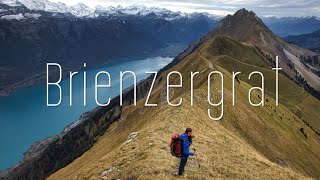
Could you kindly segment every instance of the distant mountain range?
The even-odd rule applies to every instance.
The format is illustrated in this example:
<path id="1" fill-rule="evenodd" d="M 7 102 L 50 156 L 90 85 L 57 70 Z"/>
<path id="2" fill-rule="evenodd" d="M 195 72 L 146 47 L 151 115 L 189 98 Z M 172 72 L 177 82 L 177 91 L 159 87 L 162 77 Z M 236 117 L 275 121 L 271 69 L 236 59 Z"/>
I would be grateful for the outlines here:
<path id="1" fill-rule="evenodd" d="M 264 23 L 275 33 L 281 37 L 285 37 L 291 35 L 297 35 L 309 33 L 313 32 L 320 29 L 320 17 L 310 16 L 306 17 L 283 17 L 279 18 L 275 17 L 263 17 L 261 18 Z"/>
<path id="2" fill-rule="evenodd" d="M 91 16 L 80 17 L 70 13 L 66 6 L 60 6 L 60 4 L 38 1 L 16 1 L 9 3 L 6 0 L 5 4 L 0 4 L 0 50 L 2 53 L 2 57 L 0 61 L 0 95 L 6 95 L 16 88 L 29 86 L 45 82 L 45 62 L 59 62 L 64 68 L 65 72 L 72 69 L 75 70 L 81 68 L 83 62 L 87 62 L 88 66 L 94 66 L 118 61 L 124 58 L 151 56 L 175 56 L 179 52 L 186 48 L 189 43 L 195 40 L 210 30 L 218 23 L 219 17 L 212 16 L 205 13 L 201 13 L 183 14 L 154 8 L 150 9 L 134 6 L 126 8 L 106 8 L 98 7 Z M 81 8 L 76 11 L 81 11 Z"/>
<path id="3" fill-rule="evenodd" d="M 167 9 L 155 7 L 149 7 L 138 5 L 136 5 L 125 7 L 120 6 L 114 7 L 113 6 L 105 7 L 99 5 L 94 8 L 91 8 L 81 3 L 73 6 L 68 6 L 62 3 L 54 3 L 47 0 L 0 0 L 0 4 L 5 4 L 11 7 L 19 7 L 23 6 L 30 10 L 37 11 L 42 11 L 61 14 L 67 14 L 78 17 L 89 18 L 103 17 L 112 16 L 131 15 L 135 15 L 146 16 L 152 14 L 156 15 L 158 18 L 162 18 L 168 20 L 173 20 L 187 17 L 191 18 L 200 14 L 205 15 L 209 18 L 214 19 L 221 19 L 223 16 L 218 16 L 207 13 L 190 13 L 174 12 Z"/>
<path id="4" fill-rule="evenodd" d="M 224 17 L 207 13 L 192 13 L 174 12 L 164 8 L 140 6 L 141 5 L 136 5 L 125 7 L 120 6 L 114 7 L 113 6 L 105 7 L 99 5 L 93 8 L 91 8 L 81 3 L 73 6 L 68 6 L 63 3 L 54 3 L 47 0 L 0 0 L 0 4 L 5 4 L 11 7 L 15 7 L 24 6 L 28 9 L 34 11 L 34 14 L 30 13 L 16 12 L 9 11 L 6 8 L 0 9 L 0 17 L 6 19 L 15 19 L 38 18 L 42 15 L 35 11 L 44 11 L 53 13 L 52 16 L 58 16 L 63 14 L 76 17 L 89 18 L 122 16 L 125 15 L 132 15 L 147 16 L 151 14 L 165 20 L 176 20 L 182 18 L 194 18 L 200 16 L 204 16 L 215 21 L 223 18 Z M 282 37 L 290 35 L 298 35 L 312 32 L 320 29 L 320 17 L 308 16 L 306 17 L 260 17 L 263 21 L 273 32 Z"/>
<path id="5" fill-rule="evenodd" d="M 319 89 L 320 83 L 311 69 L 320 68 L 309 64 L 302 64 L 301 56 L 314 56 L 313 52 L 288 43 L 276 35 L 252 12 L 242 9 L 222 19 L 217 27 L 191 44 L 170 63 L 158 72 L 149 101 L 159 106 L 144 108 L 144 104 L 153 80 L 153 75 L 139 83 L 137 96 L 138 101 L 137 106 L 133 106 L 133 87 L 124 92 L 124 106 L 119 106 L 119 97 L 115 97 L 107 107 L 98 107 L 82 116 L 75 124 L 62 133 L 42 142 L 42 146 L 35 146 L 25 160 L 4 174 L 2 178 L 11 179 L 170 179 L 175 178 L 173 168 L 178 160 L 171 156 L 168 147 L 168 140 L 171 134 L 189 127 L 193 128 L 196 136 L 193 144 L 198 150 L 197 162 L 190 158 L 190 167 L 197 167 L 200 162 L 202 168 L 189 168 L 191 179 L 230 179 L 268 179 L 272 177 L 276 179 L 297 179 L 318 178 L 320 174 L 320 133 L 319 112 L 320 101 L 308 93 L 309 89 L 301 87 L 307 84 Z M 248 79 L 249 74 L 254 71 L 258 71 L 264 74 L 265 92 L 265 105 L 261 107 L 253 107 L 248 102 L 248 93 L 252 87 L 261 87 L 261 77 Z M 223 79 L 214 75 L 211 80 L 215 84 L 210 86 L 215 100 L 222 92 L 225 98 L 223 108 L 210 106 L 207 103 L 208 84 L 207 77 L 209 73 L 216 70 L 223 73 Z M 183 88 L 175 88 L 166 92 L 166 76 L 173 71 L 181 72 L 183 79 Z M 279 77 L 279 88 L 280 106 L 275 106 L 275 72 L 270 69 L 274 66 L 275 55 L 280 55 L 280 65 L 283 69 Z M 235 89 L 236 105 L 232 107 L 232 75 L 233 71 L 241 71 Z M 206 115 L 210 107 L 212 115 L 218 115 L 224 110 L 224 119 L 214 122 Z M 173 103 L 183 97 L 183 104 L 177 108 L 166 104 L 167 93 L 171 95 L 170 99 Z M 262 100 L 260 92 L 251 92 L 252 99 L 258 103 Z M 194 85 L 194 106 L 190 106 L 190 89 Z M 190 72 L 200 72 L 194 79 L 195 84 L 191 85 Z M 305 81 L 300 81 L 300 77 L 305 77 Z"/>
<path id="6" fill-rule="evenodd" d="M 284 38 L 287 42 L 295 44 L 299 46 L 313 50 L 320 50 L 320 30 L 307 34 L 303 34 L 294 36 L 288 36 Z"/>

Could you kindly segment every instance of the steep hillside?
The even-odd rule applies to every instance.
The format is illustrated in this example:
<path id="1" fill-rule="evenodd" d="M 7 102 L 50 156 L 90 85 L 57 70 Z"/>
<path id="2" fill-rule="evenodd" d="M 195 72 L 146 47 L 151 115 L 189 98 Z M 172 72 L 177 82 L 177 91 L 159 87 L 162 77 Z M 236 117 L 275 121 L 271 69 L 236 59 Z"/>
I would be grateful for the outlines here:
<path id="1" fill-rule="evenodd" d="M 49 179 L 118 179 L 158 179 L 175 179 L 178 160 L 170 155 L 168 144 L 172 133 L 183 131 L 184 127 L 194 127 L 194 146 L 198 151 L 198 158 L 201 168 L 197 164 L 196 158 L 191 158 L 187 169 L 190 179 L 232 178 L 267 179 L 271 178 L 278 179 L 305 179 L 309 177 L 319 177 L 320 158 L 319 154 L 320 146 L 319 136 L 310 128 L 300 118 L 287 108 L 286 103 L 300 104 L 282 99 L 282 97 L 295 98 L 301 94 L 306 96 L 305 104 L 312 104 L 319 108 L 320 102 L 306 93 L 288 78 L 281 75 L 280 99 L 281 105 L 276 108 L 272 88 L 271 68 L 264 64 L 267 60 L 259 54 L 251 55 L 257 51 L 254 47 L 242 44 L 226 37 L 219 36 L 204 44 L 201 48 L 186 57 L 174 67 L 164 72 L 158 79 L 165 79 L 168 72 L 175 70 L 181 72 L 183 76 L 183 88 L 178 88 L 171 91 L 173 102 L 183 97 L 183 105 L 179 107 L 169 106 L 166 102 L 166 91 L 165 80 L 160 81 L 151 98 L 151 103 L 158 103 L 158 107 L 143 107 L 145 99 L 140 100 L 137 106 L 130 106 L 123 109 L 121 119 L 112 124 L 108 131 L 98 140 L 92 148 L 72 163 L 49 177 Z M 225 116 L 221 121 L 213 121 L 208 118 L 207 111 L 210 107 L 206 101 L 207 95 L 207 74 L 214 70 L 220 70 L 224 75 Z M 265 107 L 253 107 L 248 103 L 247 94 L 252 86 L 247 79 L 249 71 L 248 67 L 263 72 L 271 80 L 266 81 L 267 94 Z M 232 57 L 227 53 L 215 53 L 217 46 L 228 45 L 230 51 L 234 52 L 241 48 L 242 54 L 233 54 L 240 56 L 246 54 L 251 57 L 250 62 L 240 58 L 236 59 Z M 236 106 L 232 108 L 232 76 L 231 72 L 235 69 L 244 72 L 236 86 Z M 220 97 L 221 80 L 218 76 L 214 76 L 212 87 L 213 100 L 218 101 Z M 195 77 L 194 106 L 190 106 L 190 71 L 202 72 Z M 219 114 L 220 108 L 211 108 L 214 115 Z M 259 101 L 259 93 L 254 93 L 254 100 Z M 318 121 L 317 114 L 311 118 L 314 122 Z M 256 79 L 252 79 L 252 84 L 258 83 Z M 177 76 L 173 82 L 178 82 Z M 294 87 L 288 89 L 288 85 Z M 302 127 L 305 135 L 301 132 Z"/>
<path id="2" fill-rule="evenodd" d="M 307 34 L 303 34 L 294 36 L 289 36 L 285 37 L 285 39 L 287 42 L 295 44 L 302 47 L 314 50 L 320 50 L 320 30 Z"/>
<path id="3" fill-rule="evenodd" d="M 280 65 L 285 73 L 290 77 L 300 83 L 297 77 L 297 73 L 303 77 L 307 82 L 310 86 L 318 91 L 320 90 L 320 77 L 315 74 L 311 69 L 305 66 L 301 62 L 300 57 L 316 56 L 317 55 L 313 52 L 288 43 L 283 40 L 277 36 L 265 25 L 263 23 L 252 11 L 250 12 L 244 9 L 240 9 L 242 10 L 237 11 L 233 16 L 229 15 L 224 19 L 220 23 L 218 27 L 210 33 L 208 34 L 208 38 L 212 37 L 216 35 L 225 35 L 230 37 L 238 41 L 252 44 L 260 48 L 268 57 L 270 64 L 274 64 L 275 58 L 278 55 L 280 60 Z"/>

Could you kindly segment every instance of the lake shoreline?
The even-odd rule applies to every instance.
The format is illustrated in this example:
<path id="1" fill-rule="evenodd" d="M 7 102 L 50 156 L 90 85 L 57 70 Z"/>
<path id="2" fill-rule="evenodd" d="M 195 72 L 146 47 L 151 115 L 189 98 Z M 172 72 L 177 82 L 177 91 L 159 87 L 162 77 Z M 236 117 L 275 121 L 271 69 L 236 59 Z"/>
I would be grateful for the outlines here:
<path id="1" fill-rule="evenodd" d="M 175 44 L 168 44 L 168 46 L 167 47 L 163 49 L 159 49 L 155 52 L 146 53 L 142 53 L 144 54 L 139 56 L 123 57 L 111 58 L 107 60 L 103 63 L 95 63 L 90 65 L 90 60 L 88 64 L 87 62 L 88 67 L 87 68 L 88 70 L 93 69 L 95 69 L 101 66 L 112 65 L 129 61 L 135 61 L 141 59 L 159 57 L 167 57 L 174 58 L 177 54 L 181 52 L 186 48 L 186 44 L 180 43 L 182 44 L 179 43 Z M 13 84 L 6 85 L 0 89 L 0 98 L 9 96 L 15 92 L 16 91 L 20 89 L 36 86 L 40 85 L 44 85 L 46 82 L 46 73 L 45 71 L 41 71 L 37 73 L 39 74 L 35 74 L 31 77 L 29 77 Z M 74 71 L 79 71 L 83 69 L 83 64 L 81 63 L 77 65 L 74 65 L 74 69 L 71 69 Z M 65 73 L 71 70 L 69 69 L 71 68 L 68 68 L 62 72 L 62 80 L 68 77 L 68 74 Z M 43 70 L 46 70 L 46 67 L 44 66 Z"/>
<path id="2" fill-rule="evenodd" d="M 46 133 L 37 132 L 39 138 L 31 138 L 34 139 L 39 139 L 37 140 L 31 140 L 32 142 L 31 144 L 29 139 L 28 142 L 24 142 L 23 144 L 29 144 L 27 149 L 23 151 L 20 155 L 24 155 L 20 160 L 6 168 L 3 163 L 0 172 L 0 174 L 13 168 L 20 164 L 23 160 L 33 156 L 33 153 L 36 154 L 41 151 L 41 148 L 36 148 L 40 146 L 45 147 L 45 144 L 52 142 L 48 140 L 47 142 L 48 138 L 58 136 L 62 134 L 68 129 L 72 129 L 73 124 L 83 118 L 89 111 L 93 111 L 98 106 L 90 104 L 85 108 L 80 106 L 78 102 L 74 104 L 76 105 L 75 110 L 70 111 L 69 109 L 75 108 L 71 106 L 70 108 L 65 98 L 65 100 L 61 107 L 55 108 L 46 108 L 44 100 L 40 100 L 40 102 L 34 101 L 33 98 L 27 96 L 34 96 L 32 95 L 25 95 L 20 93 L 23 92 L 31 93 L 29 91 L 34 91 L 35 96 L 39 96 L 40 92 L 44 98 L 45 88 L 43 84 L 41 85 L 37 85 L 30 87 L 19 89 L 14 93 L 7 97 L 0 98 L 5 108 L 1 108 L 4 112 L 4 121 L 0 122 L 3 124 L 4 122 L 3 128 L 5 127 L 7 120 L 8 122 L 7 127 L 16 129 L 18 127 L 14 127 L 9 124 L 17 122 L 21 123 L 16 131 L 20 133 L 17 134 L 13 132 L 10 134 L 5 134 L 7 133 L 2 131 L 2 137 L 11 137 L 13 134 L 13 139 L 4 139 L 4 142 L 6 149 L 2 150 L 2 154 L 15 153 L 22 150 L 18 150 L 14 148 L 15 152 L 12 152 L 8 149 L 13 149 L 13 146 L 7 147 L 8 143 L 20 143 L 18 142 L 13 142 L 18 138 L 25 137 L 24 133 L 28 132 L 28 137 L 36 132 L 28 127 L 37 122 L 32 119 L 36 118 L 40 118 L 39 120 L 40 124 L 34 124 L 42 127 L 36 127 L 43 130 L 51 124 L 57 124 L 59 128 L 56 128 L 55 133 L 50 129 L 51 133 L 44 132 Z M 136 57 L 135 58 L 118 60 L 117 63 L 109 63 L 102 65 L 98 68 L 91 68 L 85 70 L 92 76 L 93 71 L 103 70 L 107 71 L 111 69 L 115 72 L 119 73 L 116 66 L 120 66 L 123 68 L 127 67 L 131 70 L 136 71 L 145 69 L 159 70 L 166 64 L 171 62 L 173 58 L 165 57 L 149 57 L 145 59 Z M 19 100 L 24 96 L 28 97 L 25 102 L 32 102 L 28 105 L 30 109 L 25 109 L 22 104 L 18 104 L 19 108 L 18 106 L 16 110 L 15 101 Z M 112 96 L 111 99 L 119 95 L 118 87 L 112 87 L 114 90 L 113 94 L 108 94 L 108 96 Z M 14 113 L 11 117 L 10 113 L 5 113 L 6 109 L 11 109 L 13 108 L 20 113 Z M 68 78 L 64 78 L 61 82 L 63 86 L 69 83 Z M 8 157 L 2 162 L 11 161 L 11 155 L 8 154 Z M 75 90 L 82 89 L 76 82 Z M 147 77 L 141 78 L 141 77 L 137 79 L 137 84 L 141 81 Z M 22 129 L 27 132 L 20 132 L 19 128 L 21 125 Z M 17 114 L 23 114 L 23 121 Z M 29 111 L 42 112 L 40 113 L 33 113 Z M 9 102 L 9 107 L 5 107 Z M 42 117 L 46 117 L 43 122 Z M 87 87 L 91 88 L 92 84 Z M 32 101 L 29 101 L 28 98 L 32 99 Z M 20 107 L 22 111 L 18 111 Z M 75 100 L 78 99 L 76 95 Z M 48 110 L 49 114 L 45 112 Z M 24 123 L 28 124 L 26 127 Z M 83 77 L 79 75 L 79 78 Z M 82 82 L 79 80 L 78 78 L 78 82 Z M 16 100 L 11 100 L 13 98 Z M 145 74 L 142 76 L 146 76 Z M 130 87 L 129 83 L 128 87 Z M 42 97 L 39 99 L 43 99 Z M 45 134 L 47 135 L 40 135 Z"/>
<path id="3" fill-rule="evenodd" d="M 46 73 L 42 74 L 38 74 L 37 77 L 32 78 L 29 80 L 25 80 L 21 81 L 9 86 L 2 90 L 0 90 L 0 98 L 9 96 L 14 93 L 18 90 L 25 88 L 28 88 L 36 86 L 40 86 L 45 85 L 46 82 L 45 82 L 47 74 Z M 157 57 L 156 55 L 154 56 L 142 56 L 140 57 L 124 58 L 128 60 L 127 61 L 121 60 L 122 61 L 118 61 L 120 58 L 113 59 L 111 62 L 103 63 L 98 65 L 94 65 L 90 66 L 90 64 L 86 63 L 88 64 L 88 68 L 85 68 L 88 70 L 95 69 L 101 66 L 112 65 L 120 63 L 122 63 L 130 61 L 136 61 L 140 59 L 148 58 L 152 58 Z M 62 69 L 62 80 L 69 78 L 69 74 L 66 72 L 69 72 L 69 70 Z M 77 67 L 72 71 L 80 71 L 84 69 L 82 65 L 82 64 Z M 173 56 L 169 56 L 167 57 L 173 58 Z M 25 81 L 28 81 L 28 83 L 25 83 Z"/>

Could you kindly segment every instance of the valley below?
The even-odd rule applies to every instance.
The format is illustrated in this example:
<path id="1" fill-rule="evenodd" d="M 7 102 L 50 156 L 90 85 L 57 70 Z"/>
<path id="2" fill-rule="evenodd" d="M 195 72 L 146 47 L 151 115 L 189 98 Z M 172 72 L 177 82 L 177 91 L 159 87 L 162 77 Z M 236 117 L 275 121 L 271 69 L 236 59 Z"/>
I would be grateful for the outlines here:
<path id="1" fill-rule="evenodd" d="M 1 118 L 0 139 L 6 145 L 0 150 L 1 158 L 0 169 L 3 170 L 12 166 L 23 159 L 23 155 L 32 144 L 44 138 L 57 135 L 64 129 L 68 129 L 68 124 L 76 123 L 81 114 L 94 109 L 97 105 L 95 101 L 95 95 L 94 82 L 95 74 L 100 71 L 108 71 L 112 79 L 112 88 L 104 89 L 99 90 L 99 102 L 105 102 L 108 98 L 112 98 L 118 95 L 120 87 L 119 74 L 120 71 L 134 71 L 137 77 L 137 82 L 147 77 L 146 71 L 157 71 L 167 64 L 171 62 L 172 58 L 166 57 L 141 58 L 124 59 L 118 63 L 110 64 L 87 70 L 87 103 L 85 107 L 83 104 L 83 71 L 73 77 L 73 105 L 69 107 L 69 78 L 64 79 L 60 84 L 62 88 L 62 103 L 56 107 L 46 107 L 46 85 L 39 85 L 20 89 L 8 96 L 4 97 L 0 97 L 0 110 Z M 50 89 L 49 99 L 56 100 L 59 95 L 59 90 L 55 88 Z M 123 80 L 123 88 L 127 88 L 132 85 L 133 79 L 129 77 Z M 32 156 L 32 150 L 25 156 L 27 157 Z M 105 83 L 103 77 L 97 82 Z M 32 106 L 28 106 L 29 102 Z M 52 140 L 55 138 L 49 138 Z"/>
<path id="2" fill-rule="evenodd" d="M 0 71 L 2 80 L 1 83 L 8 83 L 1 86 L 0 91 L 0 96 L 9 96 L 17 90 L 20 89 L 35 86 L 44 85 L 46 82 L 47 73 L 46 70 L 46 63 L 53 62 L 57 62 L 53 60 L 52 61 L 42 62 L 38 64 L 32 64 L 27 66 L 27 69 L 31 69 L 26 72 L 22 72 L 21 67 L 23 66 L 19 65 L 17 67 L 4 65 L 3 67 L 0 67 Z M 186 48 L 186 44 L 182 43 L 176 43 L 172 44 L 168 44 L 164 47 L 145 54 L 135 55 L 131 57 L 106 58 L 103 60 L 98 60 L 101 62 L 91 61 L 86 61 L 86 59 L 79 59 L 74 62 L 68 60 L 65 62 L 58 61 L 62 66 L 62 78 L 64 79 L 69 76 L 69 71 L 81 71 L 83 68 L 83 63 L 87 63 L 88 68 L 93 69 L 103 66 L 125 63 L 132 60 L 148 58 L 167 57 L 173 57 Z M 57 72 L 53 72 L 49 75 L 54 79 L 58 78 Z"/>

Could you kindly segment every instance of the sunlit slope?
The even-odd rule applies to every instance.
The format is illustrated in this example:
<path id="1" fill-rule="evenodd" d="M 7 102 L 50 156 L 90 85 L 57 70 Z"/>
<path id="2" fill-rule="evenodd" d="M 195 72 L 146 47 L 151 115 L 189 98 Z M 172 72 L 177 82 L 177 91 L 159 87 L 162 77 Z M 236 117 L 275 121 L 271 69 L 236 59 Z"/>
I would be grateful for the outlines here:
<path id="1" fill-rule="evenodd" d="M 263 56 L 256 56 L 250 55 L 245 59 L 238 58 L 235 50 L 233 56 L 220 53 L 213 53 L 215 48 L 209 50 L 212 44 L 208 42 L 172 68 L 162 74 L 160 83 L 153 92 L 150 103 L 158 103 L 158 107 L 143 107 L 145 99 L 139 101 L 137 106 L 130 106 L 124 109 L 124 113 L 119 121 L 112 124 L 111 128 L 105 133 L 91 149 L 66 167 L 51 175 L 48 179 L 118 179 L 158 179 L 175 179 L 179 160 L 170 155 L 168 145 L 171 134 L 183 131 L 187 127 L 193 127 L 195 136 L 194 145 L 198 152 L 201 169 L 194 158 L 190 158 L 187 169 L 190 179 L 235 178 L 248 179 L 301 179 L 320 176 L 320 139 L 313 130 L 304 123 L 302 119 L 308 117 L 310 121 L 316 124 L 319 112 L 314 112 L 320 107 L 320 103 L 297 86 L 284 76 L 280 76 L 280 106 L 275 107 L 274 94 L 275 72 L 263 63 Z M 213 70 L 220 70 L 224 75 L 224 118 L 220 121 L 212 121 L 207 114 L 208 107 L 212 110 L 213 115 L 218 116 L 221 109 L 217 107 L 210 107 L 207 101 L 207 75 Z M 247 98 L 249 89 L 256 84 L 260 85 L 259 78 L 247 80 L 247 75 L 252 70 L 260 71 L 265 74 L 266 94 L 266 103 L 264 107 L 254 107 L 250 105 Z M 166 102 L 166 89 L 165 82 L 167 73 L 174 70 L 181 72 L 183 76 L 183 88 L 176 88 L 170 91 L 173 102 L 177 102 L 179 97 L 183 97 L 183 105 L 179 107 L 169 106 Z M 212 100 L 218 102 L 220 98 L 221 80 L 219 76 L 215 75 L 212 80 Z M 232 108 L 232 68 L 241 72 L 240 81 L 236 83 L 235 95 L 236 99 L 236 106 Z M 202 72 L 194 77 L 194 106 L 190 106 L 190 71 L 197 71 Z M 242 54 L 249 54 L 252 47 L 241 44 L 237 44 L 229 50 L 239 47 Z M 129 142 L 127 136 L 133 132 L 138 132 L 137 136 Z M 178 83 L 178 76 L 172 76 L 171 84 Z M 258 93 L 253 93 L 252 97 L 255 102 L 259 101 Z M 218 37 L 224 41 L 233 43 L 227 37 Z M 301 112 L 300 117 L 293 113 L 298 108 Z M 310 108 L 302 110 L 304 106 Z M 260 68 L 255 65 L 259 64 Z M 303 128 L 303 132 L 299 129 Z"/>
<path id="2" fill-rule="evenodd" d="M 204 46 L 198 53 L 201 57 L 213 63 L 218 65 L 232 73 L 232 71 L 236 72 L 239 71 L 242 73 L 236 76 L 253 86 L 261 86 L 261 77 L 258 75 L 253 75 L 250 80 L 248 78 L 249 74 L 254 71 L 259 71 L 263 73 L 265 82 L 265 93 L 275 99 L 276 95 L 276 74 L 274 70 L 272 70 L 272 66 L 275 67 L 275 65 L 268 65 L 268 61 L 262 53 L 256 48 L 250 45 L 247 45 L 233 40 L 227 37 L 221 36 L 217 36 L 206 43 Z M 315 98 L 305 91 L 299 86 L 281 73 L 279 76 L 279 102 L 289 109 L 298 117 L 305 121 L 314 130 L 320 134 L 320 111 L 316 110 L 320 107 L 320 102 Z"/>

